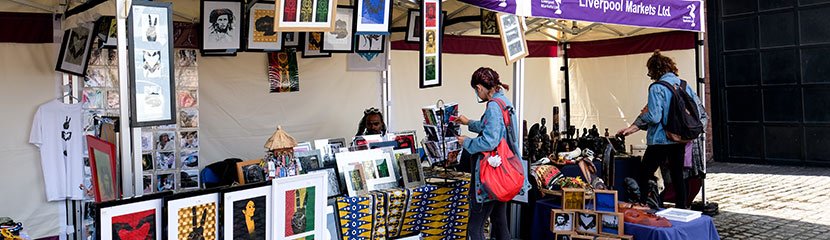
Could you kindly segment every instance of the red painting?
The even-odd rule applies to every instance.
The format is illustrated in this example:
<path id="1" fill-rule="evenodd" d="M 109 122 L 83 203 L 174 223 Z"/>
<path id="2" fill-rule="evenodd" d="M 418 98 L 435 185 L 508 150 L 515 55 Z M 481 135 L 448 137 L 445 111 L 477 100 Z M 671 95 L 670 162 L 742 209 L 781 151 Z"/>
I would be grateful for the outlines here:
<path id="1" fill-rule="evenodd" d="M 284 22 L 296 22 L 297 4 L 297 0 L 285 0 L 285 5 L 283 13 L 282 12 Z"/>
<path id="2" fill-rule="evenodd" d="M 156 225 L 155 220 L 155 209 L 152 209 L 144 211 L 118 216 L 112 218 L 112 237 L 116 240 L 152 240 L 156 239 L 155 234 L 155 229 Z"/>
<path id="3" fill-rule="evenodd" d="M 432 2 L 428 2 L 426 3 L 425 4 L 425 16 L 426 14 L 425 22 L 425 26 L 428 27 L 436 27 L 436 11 L 437 13 L 436 7 L 436 3 Z"/>

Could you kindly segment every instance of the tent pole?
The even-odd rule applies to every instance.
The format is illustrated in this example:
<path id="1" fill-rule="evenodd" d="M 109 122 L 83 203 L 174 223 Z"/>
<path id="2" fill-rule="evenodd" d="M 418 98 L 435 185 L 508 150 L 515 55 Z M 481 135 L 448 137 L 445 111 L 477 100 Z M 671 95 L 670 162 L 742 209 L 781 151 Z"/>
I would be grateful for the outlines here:
<path id="1" fill-rule="evenodd" d="M 705 78 L 701 76 L 704 71 L 705 73 L 705 59 L 702 53 L 704 47 L 704 36 L 700 33 L 695 33 L 695 53 L 696 75 L 697 82 L 696 83 L 697 91 L 696 91 L 703 106 L 706 107 L 706 92 L 705 94 L 706 85 Z M 703 168 L 704 176 L 701 180 L 701 196 L 704 209 L 707 203 L 705 187 L 705 180 L 707 155 L 706 154 L 706 137 L 704 134 L 704 141 L 702 144 L 702 151 L 701 156 L 703 164 Z"/>
<path id="2" fill-rule="evenodd" d="M 129 109 L 130 103 L 130 94 L 122 94 L 130 92 L 129 85 L 127 46 L 126 19 L 131 7 L 124 1 L 116 1 L 117 36 L 118 69 L 118 73 L 120 96 L 120 133 L 120 140 L 121 144 L 120 151 L 121 160 L 122 198 L 131 197 L 136 195 L 135 187 L 136 183 L 141 182 L 143 183 L 141 174 L 134 174 L 134 166 L 141 164 L 140 161 L 133 161 L 132 146 L 132 142 L 130 123 L 130 113 Z"/>
<path id="3" fill-rule="evenodd" d="M 392 109 L 391 102 L 392 96 L 391 69 L 391 39 L 390 42 L 386 44 L 386 49 L 384 49 L 386 53 L 386 70 L 382 72 L 382 82 L 384 91 L 382 101 L 382 106 L 384 114 L 384 121 L 386 124 L 387 129 L 395 129 L 392 123 L 391 113 Z"/>
<path id="4" fill-rule="evenodd" d="M 524 102 L 525 64 L 525 58 L 521 58 L 513 64 L 513 85 L 512 87 L 514 92 L 513 97 L 514 109 L 517 121 L 521 122 L 524 118 Z M 521 233 L 520 231 L 521 227 L 521 205 L 519 204 L 511 203 L 510 220 L 512 237 L 515 239 L 520 239 Z M 514 129 L 514 136 L 522 136 L 521 127 Z M 523 142 L 519 141 L 518 149 L 523 149 Z M 529 168 L 527 172 L 529 174 Z"/>
<path id="5" fill-rule="evenodd" d="M 569 44 L 565 41 L 561 46 L 563 50 L 563 67 L 560 68 L 560 71 L 564 72 L 564 98 L 561 100 L 564 105 L 564 114 L 565 126 L 560 129 L 567 130 L 571 125 L 571 117 L 570 94 L 570 87 L 569 64 L 569 59 L 568 52 Z"/>

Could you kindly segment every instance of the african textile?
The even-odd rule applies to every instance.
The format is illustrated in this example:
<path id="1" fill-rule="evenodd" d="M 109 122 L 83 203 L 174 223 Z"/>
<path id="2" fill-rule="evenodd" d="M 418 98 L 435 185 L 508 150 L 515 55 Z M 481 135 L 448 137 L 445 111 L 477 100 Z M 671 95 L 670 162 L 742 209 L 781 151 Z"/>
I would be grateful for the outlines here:
<path id="1" fill-rule="evenodd" d="M 385 201 L 386 197 L 383 193 L 379 192 L 372 192 L 371 194 L 375 203 L 374 206 L 375 211 L 373 215 L 374 217 L 372 232 L 372 236 L 374 240 L 385 240 L 387 235 L 386 212 L 386 208 Z"/>
<path id="2" fill-rule="evenodd" d="M 440 187 L 431 192 L 430 197 L 426 198 L 427 205 L 423 214 L 423 224 L 421 228 L 421 236 L 425 239 L 466 239 L 466 233 L 469 215 L 469 181 L 457 181 L 446 186 Z"/>
<path id="3" fill-rule="evenodd" d="M 425 223 L 423 219 L 425 218 L 424 214 L 428 208 L 428 203 L 427 199 L 434 196 L 434 194 L 430 192 L 437 190 L 439 187 L 432 185 L 424 185 L 419 187 L 412 189 L 412 195 L 407 211 L 404 216 L 404 221 L 401 230 L 400 236 L 410 236 L 419 233 L 423 224 Z"/>
<path id="4" fill-rule="evenodd" d="M 404 221 L 403 217 L 406 212 L 409 199 L 412 190 L 395 188 L 382 191 L 386 197 L 387 217 L 387 236 L 390 238 L 396 238 L 400 236 L 402 226 Z"/>
<path id="5" fill-rule="evenodd" d="M 372 236 L 372 229 L 374 202 L 372 197 L 339 197 L 336 201 L 342 238 L 345 240 L 358 239 L 370 239 Z"/>

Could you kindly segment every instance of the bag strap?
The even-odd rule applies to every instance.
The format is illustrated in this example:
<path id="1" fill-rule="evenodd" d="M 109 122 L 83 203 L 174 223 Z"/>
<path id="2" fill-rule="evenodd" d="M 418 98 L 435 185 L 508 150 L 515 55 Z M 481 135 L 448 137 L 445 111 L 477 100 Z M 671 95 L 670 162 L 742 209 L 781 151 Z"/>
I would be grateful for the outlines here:
<path id="1" fill-rule="evenodd" d="M 510 112 L 513 109 L 507 106 L 505 102 L 498 98 L 494 98 L 489 101 L 495 102 L 499 105 L 502 112 L 503 121 L 507 132 L 508 147 L 516 154 L 519 153 L 514 148 L 512 143 L 515 138 L 511 123 Z"/>

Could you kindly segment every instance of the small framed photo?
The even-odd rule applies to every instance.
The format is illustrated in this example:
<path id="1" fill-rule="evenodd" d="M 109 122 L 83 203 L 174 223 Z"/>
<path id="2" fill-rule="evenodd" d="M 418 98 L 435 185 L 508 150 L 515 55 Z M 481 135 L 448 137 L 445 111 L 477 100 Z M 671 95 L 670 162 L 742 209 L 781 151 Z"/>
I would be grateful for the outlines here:
<path id="1" fill-rule="evenodd" d="M 273 226 L 271 215 L 273 210 L 270 206 L 272 193 L 270 180 L 262 183 L 228 188 L 222 190 L 221 195 L 223 210 L 222 218 L 224 239 L 271 239 L 271 230 Z"/>
<path id="2" fill-rule="evenodd" d="M 325 234 L 326 225 L 325 224 L 325 211 L 327 200 L 327 185 L 328 179 L 325 173 L 319 172 L 301 175 L 274 179 L 272 185 L 272 204 L 274 211 L 273 219 L 274 219 L 273 239 L 323 239 Z"/>
<path id="3" fill-rule="evenodd" d="M 308 172 L 310 173 L 325 172 L 327 175 L 328 185 L 327 183 L 328 188 L 327 195 L 328 198 L 332 198 L 337 197 L 342 195 L 340 179 L 336 167 L 328 167 Z"/>
<path id="4" fill-rule="evenodd" d="M 481 35 L 499 35 L 499 30 L 497 17 L 498 13 L 493 11 L 487 10 L 481 7 L 480 12 L 481 19 L 480 26 L 480 31 Z"/>
<path id="5" fill-rule="evenodd" d="M 348 177 L 354 177 L 354 163 L 360 163 L 361 168 L 363 169 L 362 173 L 366 184 L 366 190 L 371 191 L 380 190 L 388 186 L 397 184 L 397 177 L 393 167 L 393 155 L 385 152 L 381 149 L 366 150 L 351 152 L 344 152 L 336 154 L 338 170 L 343 174 L 352 174 Z M 353 187 L 349 185 L 350 180 L 346 178 L 347 187 Z"/>
<path id="6" fill-rule="evenodd" d="M 555 240 L 571 240 L 571 233 L 555 233 Z"/>
<path id="7" fill-rule="evenodd" d="M 599 231 L 601 234 L 605 234 L 619 236 L 624 234 L 624 213 L 599 213 L 601 223 Z"/>
<path id="8" fill-rule="evenodd" d="M 184 131 L 180 132 L 180 148 L 187 149 L 195 149 L 199 148 L 199 144 L 198 131 L 193 130 L 195 131 Z"/>
<path id="9" fill-rule="evenodd" d="M 301 173 L 306 173 L 322 168 L 323 164 L 322 158 L 319 150 L 309 150 L 307 151 L 299 152 L 295 153 L 295 157 L 299 161 L 301 169 L 300 170 Z"/>
<path id="10" fill-rule="evenodd" d="M 368 195 L 368 191 L 369 192 L 363 166 L 359 161 L 355 163 L 350 163 L 342 166 L 338 166 L 338 172 L 342 175 L 338 177 L 344 180 L 343 181 L 347 191 L 348 196 L 352 197 L 363 196 Z"/>
<path id="11" fill-rule="evenodd" d="M 350 6 L 338 6 L 337 11 L 334 31 L 323 33 L 321 52 L 348 53 L 354 52 L 354 47 L 355 19 L 354 8 Z"/>
<path id="12" fill-rule="evenodd" d="M 156 175 L 156 184 L 155 182 L 156 188 L 156 192 L 158 192 L 171 191 L 175 189 L 175 175 L 172 173 L 162 173 L 164 174 L 160 174 Z"/>
<path id="13" fill-rule="evenodd" d="M 156 169 L 159 170 L 170 170 L 175 169 L 177 165 L 176 164 L 174 152 L 156 152 Z"/>
<path id="14" fill-rule="evenodd" d="M 505 60 L 508 65 L 528 55 L 529 54 L 522 24 L 523 18 L 512 14 L 499 14 L 497 18 L 498 20 L 499 31 L 504 52 Z"/>
<path id="15" fill-rule="evenodd" d="M 335 28 L 336 10 L 336 5 L 337 1 L 329 0 L 305 0 L 301 1 L 295 0 L 277 0 L 276 5 L 276 16 L 275 25 L 277 31 L 321 32 L 331 32 Z"/>
<path id="16" fill-rule="evenodd" d="M 197 169 L 192 169 L 188 170 L 184 170 L 180 172 L 180 189 L 198 189 L 199 187 L 199 170 Z"/>
<path id="17" fill-rule="evenodd" d="M 173 195 L 164 199 L 164 209 L 165 209 L 163 226 L 166 231 L 166 237 L 163 239 L 218 239 L 219 231 L 219 193 L 214 189 L 195 191 Z"/>
<path id="18" fill-rule="evenodd" d="M 555 209 L 551 211 L 551 231 L 555 233 L 569 233 L 574 231 L 574 222 L 575 216 L 573 211 L 557 210 Z"/>
<path id="19" fill-rule="evenodd" d="M 585 207 L 585 193 L 584 189 L 572 188 L 563 188 L 562 201 L 562 209 L 567 210 L 583 210 Z"/>
<path id="20" fill-rule="evenodd" d="M 56 71 L 58 71 L 81 76 L 86 76 L 87 69 L 94 36 L 95 23 L 91 22 L 82 24 L 80 26 L 64 31 L 64 34 L 56 67 Z"/>
<path id="21" fill-rule="evenodd" d="M 282 47 L 285 48 L 299 48 L 301 44 L 301 39 L 303 35 L 303 33 L 299 32 L 283 32 L 282 35 Z"/>
<path id="22" fill-rule="evenodd" d="M 308 32 L 305 36 L 303 47 L 302 56 L 304 58 L 312 58 L 327 57 L 331 57 L 331 52 L 322 52 L 323 39 L 322 38 L 323 32 Z"/>
<path id="23" fill-rule="evenodd" d="M 181 151 L 179 155 L 182 167 L 183 168 L 198 168 L 199 166 L 199 152 L 197 151 L 189 150 L 187 151 Z"/>
<path id="24" fill-rule="evenodd" d="M 594 205 L 594 210 L 598 212 L 613 213 L 618 212 L 617 195 L 617 190 L 594 190 L 594 200 L 593 198 Z"/>
<path id="25" fill-rule="evenodd" d="M 280 51 L 282 48 L 282 35 L 280 32 L 276 32 L 274 27 L 275 11 L 275 6 L 274 2 L 261 1 L 253 4 L 249 10 L 247 17 L 248 19 L 247 44 L 246 45 L 247 51 L 264 51 L 268 52 L 273 51 Z"/>
<path id="26" fill-rule="evenodd" d="M 116 148 L 113 144 L 93 136 L 87 135 L 86 137 L 88 148 L 90 165 L 92 174 L 93 188 L 96 202 L 103 202 L 115 200 L 119 198 L 115 180 L 117 179 L 116 170 Z"/>
<path id="27" fill-rule="evenodd" d="M 95 231 L 97 239 L 131 239 L 162 240 L 162 223 L 163 205 L 162 198 L 171 194 L 165 193 L 154 194 L 121 200 L 102 203 L 96 205 L 95 216 L 95 226 L 98 231 Z"/>
<path id="28" fill-rule="evenodd" d="M 397 159 L 399 165 L 401 169 L 401 174 L 403 175 L 403 179 L 404 187 L 408 188 L 412 188 L 423 185 L 425 182 L 423 171 L 421 166 L 420 157 L 418 154 L 408 154 L 404 155 Z"/>
<path id="29" fill-rule="evenodd" d="M 598 234 L 599 232 L 598 214 L 592 211 L 582 210 L 577 210 L 579 211 L 574 211 L 576 216 L 576 231 L 580 233 L 591 234 Z"/>
<path id="30" fill-rule="evenodd" d="M 175 146 L 176 133 L 173 131 L 159 131 L 161 132 L 156 132 L 156 150 L 161 151 L 170 151 L 174 150 Z"/>
<path id="31" fill-rule="evenodd" d="M 240 49 L 241 43 L 241 21 L 245 21 L 242 17 L 242 1 L 236 0 L 203 0 L 201 4 L 200 19 L 202 19 L 202 52 L 227 52 L 227 50 L 235 50 Z"/>
<path id="32" fill-rule="evenodd" d="M 258 159 L 254 160 L 250 160 L 237 163 L 237 167 L 238 181 L 240 184 L 255 183 L 265 181 L 266 179 L 264 168 L 261 166 L 262 160 Z"/>
<path id="33" fill-rule="evenodd" d="M 154 192 L 153 179 L 153 175 L 151 174 L 144 174 L 143 177 L 143 193 L 145 194 L 149 194 Z"/>
<path id="34" fill-rule="evenodd" d="M 419 10 L 409 9 L 407 17 L 407 29 L 405 37 L 406 42 L 416 43 L 420 42 L 421 35 L 422 31 L 422 27 L 421 13 Z"/>
<path id="35" fill-rule="evenodd" d="M 357 40 L 356 43 L 357 45 L 356 52 L 361 53 L 383 53 L 385 48 L 386 40 L 386 35 L 374 34 L 361 34 L 356 36 Z"/>

